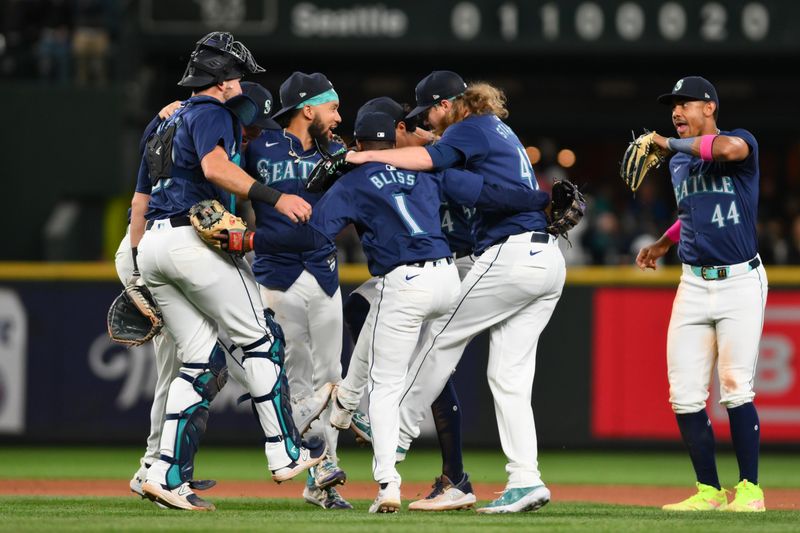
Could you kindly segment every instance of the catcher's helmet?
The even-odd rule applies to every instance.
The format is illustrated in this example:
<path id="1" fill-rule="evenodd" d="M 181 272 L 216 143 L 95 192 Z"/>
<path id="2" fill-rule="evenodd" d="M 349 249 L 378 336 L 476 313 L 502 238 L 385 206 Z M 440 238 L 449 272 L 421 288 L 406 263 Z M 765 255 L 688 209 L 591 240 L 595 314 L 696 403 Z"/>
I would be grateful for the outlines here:
<path id="1" fill-rule="evenodd" d="M 240 78 L 247 74 L 257 74 L 265 70 L 257 64 L 250 51 L 239 41 L 235 41 L 232 34 L 225 32 L 212 32 L 200 39 L 192 53 L 182 78 L 178 83 L 179 86 L 194 88 L 202 87 L 227 80 Z"/>

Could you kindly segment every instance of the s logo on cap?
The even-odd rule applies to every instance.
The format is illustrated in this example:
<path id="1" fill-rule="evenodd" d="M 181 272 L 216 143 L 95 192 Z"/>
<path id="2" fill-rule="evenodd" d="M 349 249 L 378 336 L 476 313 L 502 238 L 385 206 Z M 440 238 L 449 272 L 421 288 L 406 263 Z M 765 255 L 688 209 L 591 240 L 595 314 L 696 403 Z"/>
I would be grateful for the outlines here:
<path id="1" fill-rule="evenodd" d="M 684 79 L 680 79 L 675 85 L 673 89 L 673 92 L 676 92 L 680 90 L 683 84 Z"/>

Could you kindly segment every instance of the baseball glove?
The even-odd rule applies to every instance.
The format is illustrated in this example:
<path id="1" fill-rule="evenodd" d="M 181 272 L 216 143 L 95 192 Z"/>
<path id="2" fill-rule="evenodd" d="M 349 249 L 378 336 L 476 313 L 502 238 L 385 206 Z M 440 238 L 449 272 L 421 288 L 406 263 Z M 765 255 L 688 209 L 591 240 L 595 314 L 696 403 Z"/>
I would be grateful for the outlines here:
<path id="1" fill-rule="evenodd" d="M 214 248 L 238 255 L 242 255 L 245 251 L 243 243 L 248 232 L 246 225 L 242 219 L 227 211 L 218 200 L 204 200 L 192 206 L 189 211 L 189 218 L 192 225 L 199 236 L 205 243 Z M 225 236 L 224 240 L 215 236 Z M 229 243 L 223 248 L 223 242 Z"/>
<path id="2" fill-rule="evenodd" d="M 116 342 L 127 345 L 136 346 L 143 344 L 151 339 L 160 332 L 163 326 L 162 312 L 143 282 L 139 280 L 125 287 L 121 294 L 115 299 L 109 309 L 107 317 L 107 325 L 110 338 Z"/>
<path id="3" fill-rule="evenodd" d="M 548 233 L 558 236 L 564 236 L 582 220 L 586 207 L 586 201 L 584 196 L 577 187 L 571 182 L 567 180 L 556 180 L 553 184 L 552 189 L 551 212 L 551 221 L 547 228 Z"/>
<path id="4" fill-rule="evenodd" d="M 347 153 L 347 149 L 343 149 L 333 154 L 322 152 L 322 157 L 317 163 L 309 175 L 306 185 L 307 192 L 317 193 L 326 191 L 344 174 L 357 166 L 349 163 L 345 160 Z"/>
<path id="5" fill-rule="evenodd" d="M 661 148 L 654 143 L 653 138 L 656 132 L 646 132 L 630 142 L 626 150 L 621 164 L 620 175 L 627 185 L 635 192 L 639 187 L 647 174 L 651 169 L 659 167 L 665 161 L 666 151 Z"/>

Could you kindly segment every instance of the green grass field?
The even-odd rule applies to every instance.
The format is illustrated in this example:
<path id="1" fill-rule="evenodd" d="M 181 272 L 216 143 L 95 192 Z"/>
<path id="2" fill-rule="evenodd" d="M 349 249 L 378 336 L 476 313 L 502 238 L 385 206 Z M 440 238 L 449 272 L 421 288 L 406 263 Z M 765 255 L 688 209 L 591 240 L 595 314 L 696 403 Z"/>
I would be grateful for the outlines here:
<path id="1" fill-rule="evenodd" d="M 654 508 L 554 502 L 536 513 L 484 517 L 471 511 L 429 515 L 404 512 L 394 516 L 367 515 L 368 500 L 357 500 L 355 512 L 324 511 L 297 500 L 215 499 L 219 510 L 215 513 L 167 512 L 134 498 L 68 498 L 0 496 L 0 531 L 97 531 L 112 530 L 135 531 L 277 531 L 293 533 L 334 533 L 352 531 L 407 531 L 415 529 L 421 533 L 527 530 L 554 531 L 628 532 L 687 531 L 709 533 L 717 531 L 800 531 L 800 512 L 773 511 L 755 516 L 724 513 L 673 515 Z M 637 484 L 691 486 L 693 477 L 688 458 L 678 453 L 624 453 L 543 452 L 540 466 L 548 483 L 579 484 Z M 0 478 L 71 479 L 98 478 L 128 480 L 136 466 L 139 448 L 32 448 L 0 447 Z M 263 456 L 254 448 L 223 449 L 208 447 L 198 455 L 197 467 L 202 476 L 225 480 L 262 480 L 267 478 Z M 761 484 L 768 489 L 800 487 L 800 457 L 784 454 L 765 454 L 761 466 Z M 504 459 L 499 452 L 467 452 L 464 462 L 474 482 L 504 482 Z M 405 481 L 431 481 L 441 467 L 436 451 L 413 451 L 400 469 Z M 366 450 L 342 449 L 342 463 L 351 481 L 370 480 L 370 459 Z M 730 486 L 736 482 L 736 462 L 731 455 L 721 455 L 718 460 L 723 485 Z"/>

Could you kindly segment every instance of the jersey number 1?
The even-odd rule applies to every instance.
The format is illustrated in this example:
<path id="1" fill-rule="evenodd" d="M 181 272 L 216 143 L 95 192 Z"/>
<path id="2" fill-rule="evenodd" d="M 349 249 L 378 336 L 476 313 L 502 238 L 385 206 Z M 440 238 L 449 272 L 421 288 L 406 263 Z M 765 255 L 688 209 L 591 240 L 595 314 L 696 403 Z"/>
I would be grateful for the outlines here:
<path id="1" fill-rule="evenodd" d="M 411 235 L 417 235 L 426 234 L 427 232 L 422 229 L 416 221 L 415 221 L 408 208 L 405 195 L 401 193 L 392 194 L 395 202 L 395 206 L 397 211 L 403 220 Z"/>

